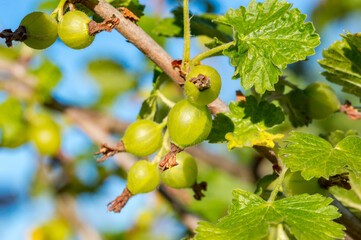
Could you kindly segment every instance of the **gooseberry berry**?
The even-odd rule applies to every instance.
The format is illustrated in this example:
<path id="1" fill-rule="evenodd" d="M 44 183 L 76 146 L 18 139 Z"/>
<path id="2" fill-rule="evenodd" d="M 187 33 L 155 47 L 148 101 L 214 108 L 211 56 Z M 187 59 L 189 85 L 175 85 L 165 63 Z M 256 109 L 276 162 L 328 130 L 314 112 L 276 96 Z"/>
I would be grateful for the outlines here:
<path id="1" fill-rule="evenodd" d="M 213 68 L 209 66 L 203 65 L 198 65 L 191 69 L 191 70 L 187 75 L 185 84 L 184 89 L 185 94 L 189 101 L 195 104 L 202 105 L 206 105 L 214 101 L 218 96 L 220 92 L 221 88 L 221 78 L 217 71 Z M 199 89 L 193 81 L 192 82 L 189 80 L 205 80 L 207 77 L 209 80 L 209 87 L 202 90 Z"/>
<path id="2" fill-rule="evenodd" d="M 308 97 L 308 109 L 307 114 L 312 118 L 317 119 L 321 119 L 325 118 L 329 116 L 340 109 L 340 104 L 338 99 L 335 93 L 332 88 L 328 85 L 320 82 L 316 82 L 309 85 L 304 91 L 305 95 Z"/>
<path id="3" fill-rule="evenodd" d="M 184 188 L 189 188 L 193 186 L 196 181 L 198 172 L 197 165 L 193 157 L 188 154 L 184 152 L 179 152 L 176 156 L 177 165 L 168 169 L 165 171 L 161 172 L 161 180 L 167 185 L 173 188 L 179 189 Z"/>
<path id="4" fill-rule="evenodd" d="M 168 117 L 167 124 L 170 137 L 171 141 L 176 145 L 181 148 L 189 147 L 190 146 L 195 145 L 205 140 L 208 136 L 211 130 L 212 124 L 212 118 L 211 114 L 209 110 L 206 106 L 197 105 L 193 104 L 187 100 L 182 100 L 175 105 L 170 111 Z"/>
<path id="5" fill-rule="evenodd" d="M 49 15 L 45 13 L 41 12 L 32 12 L 23 18 L 19 26 L 25 27 L 26 31 L 26 40 L 23 42 L 28 46 L 35 49 L 43 49 L 47 48 L 53 44 L 56 40 L 58 35 L 57 30 L 57 24 L 56 20 Z"/>
<path id="6" fill-rule="evenodd" d="M 135 122 L 128 127 L 124 135 L 123 140 L 124 146 L 126 151 L 136 156 L 143 157 L 148 156 L 154 153 L 161 147 L 162 141 L 162 127 L 158 124 L 152 121 L 143 119 Z"/>
<path id="7" fill-rule="evenodd" d="M 74 49 L 82 49 L 88 47 L 94 40 L 95 36 L 89 35 L 89 31 L 88 24 L 91 20 L 85 13 L 81 11 L 76 10 L 74 11 L 70 11 L 66 13 L 60 21 L 58 27 L 58 31 L 59 37 L 63 42 L 67 46 Z"/>
<path id="8" fill-rule="evenodd" d="M 57 154 L 60 148 L 61 140 L 61 135 L 60 130 L 57 124 L 48 116 L 40 115 L 35 117 L 35 118 L 31 120 L 31 124 L 29 128 L 29 137 L 35 144 L 38 150 L 42 154 L 53 155 Z"/>
<path id="9" fill-rule="evenodd" d="M 141 161 L 136 162 L 131 168 L 128 173 L 128 176 L 127 187 L 129 190 L 133 195 L 141 193 L 147 193 L 152 191 L 156 189 L 156 188 L 159 184 L 160 180 L 159 172 L 157 166 L 157 165 L 145 160 L 141 160 Z"/>

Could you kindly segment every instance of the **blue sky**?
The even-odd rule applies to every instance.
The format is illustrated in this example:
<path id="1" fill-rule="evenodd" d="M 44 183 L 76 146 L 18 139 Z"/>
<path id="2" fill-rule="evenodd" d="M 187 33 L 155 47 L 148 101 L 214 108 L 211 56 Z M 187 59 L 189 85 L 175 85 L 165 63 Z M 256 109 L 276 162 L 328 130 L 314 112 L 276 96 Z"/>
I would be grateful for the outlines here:
<path id="1" fill-rule="evenodd" d="M 129 70 L 135 72 L 140 70 L 139 62 L 143 62 L 143 56 L 135 47 L 125 41 L 124 37 L 115 32 L 98 34 L 95 41 L 89 48 L 79 51 L 68 48 L 58 40 L 53 46 L 45 50 L 45 55 L 58 65 L 62 71 L 64 77 L 54 91 L 54 96 L 63 102 L 75 104 L 81 106 L 88 106 L 95 102 L 99 95 L 97 84 L 86 73 L 86 65 L 89 60 L 97 58 L 109 58 L 119 61 Z M 25 239 L 31 227 L 49 218 L 54 210 L 54 206 L 51 200 L 45 196 L 36 199 L 28 197 L 28 189 L 37 165 L 37 154 L 32 144 L 27 144 L 17 149 L 0 149 L 0 193 L 5 192 L 14 193 L 20 196 L 12 206 L 4 208 L 0 207 L 0 236 L 1 240 Z M 101 230 L 120 230 L 120 226 L 124 228 L 130 227 L 135 218 L 142 208 L 150 207 L 143 203 L 153 198 L 152 194 L 138 196 L 131 200 L 121 215 L 109 214 L 104 206 L 114 197 L 114 192 L 120 192 L 126 183 L 119 178 L 110 178 L 96 195 L 84 195 L 79 198 L 79 214 L 92 225 Z M 353 32 L 359 31 L 360 16 L 353 15 L 341 21 L 335 22 L 326 28 L 321 34 L 322 45 L 318 47 L 316 55 L 311 57 L 307 64 L 313 74 L 322 71 L 316 61 L 321 58 L 321 49 L 326 48 L 334 41 L 340 39 L 339 33 L 343 33 L 344 29 Z M 39 0 L 0 0 L 0 30 L 7 28 L 15 29 L 25 15 L 35 10 Z M 223 83 L 220 97 L 227 102 L 234 100 L 234 90 L 240 88 L 239 80 L 231 80 L 233 69 L 224 56 L 205 60 L 203 63 L 212 66 L 218 70 L 222 77 Z M 76 146 L 83 146 L 80 149 L 86 149 L 92 144 L 87 136 L 74 126 L 64 128 L 62 149 L 70 155 L 77 155 L 82 153 Z M 118 99 L 112 109 L 114 115 L 125 121 L 133 121 L 137 114 L 141 101 L 134 103 L 128 98 L 134 93 L 129 93 Z M 292 0 L 293 5 L 308 15 L 319 1 L 312 0 Z M 173 46 L 182 46 L 182 39 L 170 39 L 167 45 L 167 50 L 176 59 L 182 57 L 182 48 Z M 224 1 L 218 0 L 219 9 L 217 13 L 223 13 L 230 8 L 237 8 L 241 4 L 246 4 L 250 1 L 232 0 Z M 141 79 L 141 87 L 150 87 L 152 72 Z M 199 54 L 200 48 L 198 42 L 192 41 L 191 55 Z M 171 230 L 179 234 L 184 230 L 176 224 L 172 223 Z M 202 9 L 195 5 L 190 7 L 195 14 L 200 13 Z M 83 166 L 84 172 L 90 174 L 94 169 L 90 166 Z M 166 6 L 165 11 L 169 12 L 175 6 Z M 149 1 L 141 0 L 141 4 Z M 147 6 L 150 13 L 152 8 Z"/>

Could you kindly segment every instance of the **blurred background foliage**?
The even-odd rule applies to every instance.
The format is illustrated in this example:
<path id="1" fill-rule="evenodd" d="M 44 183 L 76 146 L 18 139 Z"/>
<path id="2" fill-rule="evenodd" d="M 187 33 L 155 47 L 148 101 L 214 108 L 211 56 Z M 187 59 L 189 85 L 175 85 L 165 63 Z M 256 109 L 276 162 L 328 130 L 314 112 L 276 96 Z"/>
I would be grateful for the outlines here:
<path id="1" fill-rule="evenodd" d="M 134 197 L 119 215 L 107 212 L 106 204 L 120 194 L 125 185 L 126 172 L 119 168 L 117 161 L 110 160 L 101 164 L 96 163 L 94 154 L 100 144 L 97 134 L 106 132 L 116 141 L 121 137 L 128 123 L 135 121 L 144 100 L 149 97 L 152 87 L 154 65 L 120 35 L 115 31 L 98 35 L 93 45 L 84 50 L 78 51 L 68 49 L 58 40 L 55 45 L 44 51 L 34 51 L 19 43 L 12 48 L 6 48 L 2 40 L 0 47 L 0 127 L 1 131 L 0 154 L 0 239 L 67 240 L 65 239 L 179 239 L 188 235 L 188 231 L 167 200 L 157 192 Z M 257 155 L 253 149 L 236 149 L 229 152 L 225 144 L 211 145 L 203 142 L 201 148 L 212 155 L 217 163 L 206 161 L 199 154 L 197 158 L 200 170 L 199 181 L 208 181 L 206 196 L 201 202 L 193 200 L 191 190 L 172 190 L 173 194 L 186 209 L 208 221 L 214 222 L 226 213 L 232 198 L 231 189 L 238 188 L 254 191 L 256 186 L 254 181 L 272 172 L 272 166 Z M 316 61 L 321 58 L 322 49 L 339 39 L 344 30 L 355 32 L 360 31 L 359 24 L 361 17 L 361 2 L 356 0 L 313 0 L 297 1 L 290 1 L 313 21 L 321 37 L 322 45 L 316 49 L 317 54 L 306 61 L 293 64 L 285 71 L 289 81 L 302 88 L 315 81 L 325 81 L 324 77 L 319 74 L 322 70 Z M 142 1 L 132 0 L 108 0 L 115 6 L 126 6 L 142 18 L 138 24 L 176 59 L 182 56 L 182 40 L 181 1 L 165 0 Z M 214 37 L 223 42 L 230 41 L 232 33 L 228 27 L 219 26 L 211 21 L 231 7 L 236 8 L 241 4 L 247 5 L 249 1 L 193 0 L 191 4 L 193 37 L 191 53 L 194 55 L 205 49 L 204 43 L 218 44 Z M 59 1 L 17 0 L 3 2 L 0 11 L 0 29 L 16 28 L 23 16 L 34 10 L 51 12 Z M 349 120 L 344 114 L 337 113 L 324 120 L 313 121 L 308 127 L 302 127 L 298 130 L 327 136 L 336 130 L 345 131 L 351 130 L 361 131 L 360 122 Z M 217 57 L 203 61 L 218 70 L 222 77 L 223 83 L 220 97 L 226 102 L 235 101 L 235 91 L 241 89 L 238 81 L 231 81 L 232 69 L 226 57 Z M 172 101 L 180 101 L 183 97 L 182 90 L 167 77 L 159 90 Z M 61 148 L 48 152 L 41 149 L 51 149 L 33 136 L 44 134 L 61 138 Z M 335 189 L 334 194 L 344 196 L 349 208 L 361 210 L 361 200 L 353 192 L 339 193 Z M 149 99 L 146 107 L 156 108 L 159 121 L 170 109 L 157 99 Z M 232 172 L 219 168 L 221 159 L 242 168 L 249 173 Z M 339 86 L 333 85 L 342 101 L 349 100 L 356 105 L 360 103 L 356 97 L 342 92 Z M 36 130 L 36 119 L 39 115 L 48 117 L 48 128 Z M 274 131 L 288 133 L 293 127 L 288 119 Z M 89 118 L 99 123 L 95 129 L 86 125 Z"/>

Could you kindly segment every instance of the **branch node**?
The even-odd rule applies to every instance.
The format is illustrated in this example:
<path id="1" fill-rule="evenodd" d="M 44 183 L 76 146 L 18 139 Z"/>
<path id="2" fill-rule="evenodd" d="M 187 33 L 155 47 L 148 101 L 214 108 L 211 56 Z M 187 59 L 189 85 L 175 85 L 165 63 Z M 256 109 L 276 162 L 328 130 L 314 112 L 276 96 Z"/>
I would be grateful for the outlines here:
<path id="1" fill-rule="evenodd" d="M 93 20 L 88 23 L 89 33 L 89 35 L 94 36 L 99 33 L 103 31 L 111 32 L 113 28 L 115 28 L 119 23 L 120 21 L 121 20 L 113 15 L 111 18 L 105 20 L 101 23 L 98 23 L 94 21 Z"/>
<path id="2" fill-rule="evenodd" d="M 176 59 L 171 62 L 172 68 L 176 70 L 183 79 L 185 79 L 187 73 L 182 71 L 182 60 L 180 59 Z M 182 86 L 184 85 L 184 82 L 180 83 L 179 81 L 179 85 Z"/>
<path id="3" fill-rule="evenodd" d="M 124 17 L 128 19 L 134 23 L 136 23 L 140 20 L 133 12 L 128 9 L 124 7 L 120 7 L 116 9 L 121 12 Z"/>
<path id="4" fill-rule="evenodd" d="M 348 117 L 349 119 L 353 120 L 357 120 L 361 119 L 361 113 L 351 105 L 351 102 L 347 101 L 346 101 L 344 105 L 341 105 L 340 109 L 340 113 L 341 112 L 345 113 Z"/>
<path id="5" fill-rule="evenodd" d="M 125 152 L 126 150 L 123 142 L 122 140 L 113 147 L 111 147 L 104 143 L 104 145 L 103 143 L 97 152 L 93 154 L 96 155 L 102 154 L 103 156 L 99 159 L 97 159 L 97 162 L 101 163 L 108 159 L 110 157 L 111 157 L 120 152 Z"/>
<path id="6" fill-rule="evenodd" d="M 3 30 L 0 34 L 0 38 L 5 38 L 6 41 L 5 42 L 7 46 L 8 47 L 12 47 L 12 41 L 20 41 L 22 42 L 26 40 L 27 39 L 26 28 L 23 26 L 19 26 L 13 33 L 11 29 L 7 29 Z"/>
<path id="7" fill-rule="evenodd" d="M 119 213 L 126 204 L 128 201 L 133 195 L 126 186 L 121 195 L 119 196 L 113 201 L 107 204 L 109 212 L 110 211 L 112 211 L 116 213 Z"/>
<path id="8" fill-rule="evenodd" d="M 195 183 L 192 188 L 194 192 L 194 193 L 193 197 L 197 200 L 201 200 L 203 196 L 204 198 L 205 196 L 202 192 L 202 190 L 205 191 L 207 190 L 207 183 L 203 181 L 204 182 L 198 183 L 200 184 L 196 183 Z"/>
<path id="9" fill-rule="evenodd" d="M 183 149 L 179 148 L 179 147 L 172 143 L 171 142 L 170 150 L 159 164 L 158 168 L 161 169 L 162 172 L 174 166 L 177 166 L 178 164 L 176 161 L 176 154 L 183 151 Z"/>
<path id="10" fill-rule="evenodd" d="M 188 81 L 192 83 L 197 87 L 199 91 L 203 91 L 210 88 L 211 86 L 210 81 L 211 81 L 210 77 L 206 76 L 202 74 L 199 74 L 198 77 L 190 78 Z"/>

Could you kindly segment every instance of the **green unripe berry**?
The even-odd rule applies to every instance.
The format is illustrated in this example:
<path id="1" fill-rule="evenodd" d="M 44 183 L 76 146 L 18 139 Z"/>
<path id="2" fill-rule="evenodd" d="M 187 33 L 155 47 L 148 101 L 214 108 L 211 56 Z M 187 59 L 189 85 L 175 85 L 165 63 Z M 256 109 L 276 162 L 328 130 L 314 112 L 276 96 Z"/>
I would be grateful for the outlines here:
<path id="1" fill-rule="evenodd" d="M 35 144 L 38 150 L 42 154 L 49 155 L 53 155 L 57 154 L 60 148 L 61 142 L 61 135 L 60 130 L 57 124 L 48 116 L 38 116 L 31 120 L 31 125 L 29 129 L 29 138 L 31 138 Z"/>
<path id="2" fill-rule="evenodd" d="M 49 15 L 45 13 L 41 12 L 32 12 L 23 18 L 23 19 L 19 25 L 25 27 L 27 39 L 23 42 L 28 46 L 35 49 L 43 49 L 47 48 L 53 44 L 56 40 L 58 35 L 57 30 L 58 26 L 56 20 Z"/>
<path id="3" fill-rule="evenodd" d="M 338 99 L 335 93 L 331 87 L 326 84 L 318 82 L 316 82 L 309 85 L 304 91 L 305 95 L 308 97 L 308 114 L 311 118 L 316 119 L 321 119 L 325 118 L 329 116 L 340 109 L 340 104 Z"/>
<path id="4" fill-rule="evenodd" d="M 205 140 L 208 136 L 211 130 L 212 126 L 212 116 L 209 110 L 206 106 L 197 105 L 193 104 L 187 100 L 182 100 L 175 105 L 170 111 L 168 117 L 167 125 L 171 141 L 176 145 L 181 148 L 183 148 L 195 145 Z"/>
<path id="5" fill-rule="evenodd" d="M 59 37 L 63 42 L 67 46 L 74 49 L 82 49 L 88 47 L 94 40 L 95 36 L 89 35 L 89 31 L 88 24 L 91 20 L 85 13 L 77 10 L 73 11 L 70 11 L 63 16 L 59 23 L 58 27 L 58 31 Z"/>
<path id="6" fill-rule="evenodd" d="M 156 189 L 156 188 L 159 184 L 160 180 L 159 172 L 157 166 L 157 165 L 145 160 L 141 160 L 134 164 L 129 171 L 128 176 L 127 188 L 129 189 L 129 190 L 133 195 L 141 193 L 147 193 L 152 191 Z"/>
<path id="7" fill-rule="evenodd" d="M 159 150 L 162 144 L 162 129 L 160 125 L 152 121 L 148 120 L 138 120 L 129 126 L 126 131 L 124 135 L 123 140 L 124 146 L 126 151 L 136 156 L 143 157 L 148 156 L 154 153 Z"/>
<path id="8" fill-rule="evenodd" d="M 187 75 L 185 84 L 184 89 L 185 94 L 189 101 L 195 104 L 202 105 L 206 105 L 214 101 L 219 95 L 221 88 L 221 78 L 218 72 L 213 68 L 209 66 L 203 65 L 198 65 L 191 69 L 191 70 Z M 210 79 L 210 88 L 201 91 L 197 88 L 195 84 L 189 81 L 189 80 L 193 78 L 197 78 L 200 74 Z"/>
<path id="9" fill-rule="evenodd" d="M 189 188 L 193 186 L 196 181 L 197 177 L 198 170 L 197 165 L 193 157 L 188 154 L 184 152 L 181 152 L 176 155 L 176 160 L 178 164 L 178 165 L 166 170 L 161 173 L 161 180 L 168 186 L 178 189 L 185 188 Z"/>
<path id="10" fill-rule="evenodd" d="M 307 193 L 311 195 L 316 193 L 321 194 L 325 196 L 328 194 L 328 190 L 321 187 L 319 183 L 317 178 L 313 178 L 310 180 L 305 180 L 302 176 L 300 172 L 296 172 L 292 173 L 288 171 L 285 176 L 284 180 L 282 184 L 283 190 L 284 195 L 287 197 L 298 195 L 305 193 Z"/>

